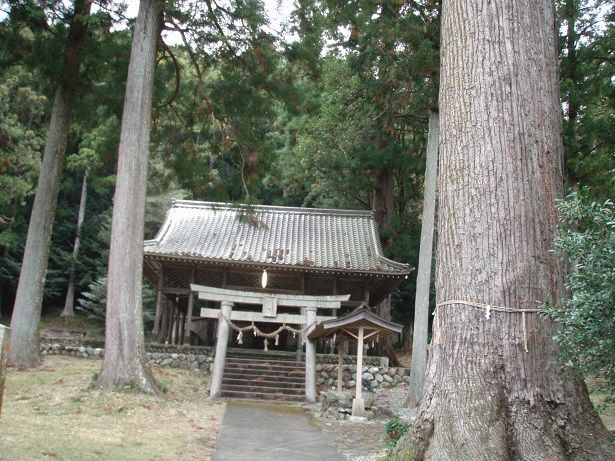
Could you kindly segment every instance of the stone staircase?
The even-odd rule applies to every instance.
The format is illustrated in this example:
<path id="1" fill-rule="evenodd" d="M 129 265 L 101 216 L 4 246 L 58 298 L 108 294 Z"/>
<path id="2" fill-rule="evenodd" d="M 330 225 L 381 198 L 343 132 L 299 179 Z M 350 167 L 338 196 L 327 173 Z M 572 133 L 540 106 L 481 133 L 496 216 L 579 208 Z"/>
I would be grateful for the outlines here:
<path id="1" fill-rule="evenodd" d="M 293 401 L 305 401 L 305 363 L 289 359 L 293 356 L 260 354 L 251 353 L 247 354 L 229 351 L 226 358 L 221 390 L 221 397 L 258 400 Z"/>

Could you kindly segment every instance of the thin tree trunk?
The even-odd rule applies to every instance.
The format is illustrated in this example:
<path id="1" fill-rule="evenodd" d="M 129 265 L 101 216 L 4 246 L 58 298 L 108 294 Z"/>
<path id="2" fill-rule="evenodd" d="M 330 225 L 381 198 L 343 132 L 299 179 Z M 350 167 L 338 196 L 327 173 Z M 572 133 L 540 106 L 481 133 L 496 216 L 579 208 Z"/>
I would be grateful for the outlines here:
<path id="1" fill-rule="evenodd" d="M 552 339 L 558 328 L 550 319 L 533 313 L 491 311 L 471 306 L 467 302 L 516 309 L 534 309 L 544 302 L 558 303 L 563 295 L 562 264 L 551 250 L 557 219 L 554 201 L 562 196 L 562 130 L 560 113 L 553 2 L 548 0 L 489 2 L 453 0 L 443 3 L 442 24 L 442 64 L 440 94 L 439 238 L 436 274 L 437 303 L 428 373 L 418 416 L 409 434 L 399 443 L 394 459 L 467 460 L 598 460 L 615 459 L 614 447 L 609 447 L 610 436 L 591 405 L 585 384 L 570 377 L 558 361 L 558 348 Z"/>
<path id="2" fill-rule="evenodd" d="M 87 197 L 87 182 L 89 171 L 86 167 L 83 179 L 78 216 L 76 232 L 70 270 L 67 292 L 64 308 L 60 316 L 74 316 L 74 297 L 75 275 L 75 263 L 78 256 L 80 245 L 80 240 L 82 225 L 84 220 Z"/>
<path id="3" fill-rule="evenodd" d="M 566 52 L 567 62 L 564 70 L 566 83 L 568 87 L 566 105 L 567 103 L 567 116 L 565 120 L 564 126 L 566 141 L 565 146 L 566 150 L 565 154 L 567 159 L 579 158 L 577 138 L 577 122 L 579 109 L 578 104 L 579 96 L 577 67 L 578 67 L 576 46 L 577 42 L 576 21 L 579 14 L 579 0 L 566 0 L 564 8 L 565 19 L 567 23 L 566 32 Z M 567 168 L 567 174 L 571 182 L 576 182 L 573 172 Z"/>
<path id="4" fill-rule="evenodd" d="M 60 83 L 55 94 L 50 124 L 45 146 L 27 237 L 11 323 L 12 335 L 12 344 L 9 361 L 12 365 L 19 368 L 27 368 L 36 366 L 40 363 L 38 329 L 41 313 L 45 279 L 47 268 L 52 230 L 64 158 L 70 126 L 72 108 L 79 80 L 79 70 L 83 47 L 87 33 L 87 23 L 91 6 L 91 0 L 75 0 L 75 8 L 68 35 L 63 72 Z"/>
<path id="5" fill-rule="evenodd" d="M 141 0 L 133 37 L 124 105 L 118 159 L 117 179 L 114 200 L 109 261 L 106 316 L 105 352 L 100 374 L 96 386 L 111 389 L 133 383 L 145 392 L 157 392 L 158 388 L 149 368 L 145 351 L 142 310 L 142 266 L 144 213 L 155 64 L 156 50 L 160 29 L 163 3 L 153 0 Z"/>
<path id="6" fill-rule="evenodd" d="M 408 405 L 412 407 L 416 406 L 421 400 L 427 360 L 427 345 L 429 310 L 429 298 L 431 282 L 431 271 L 433 251 L 433 242 L 436 196 L 436 186 L 438 155 L 439 117 L 437 111 L 431 111 L 429 119 L 426 172 L 425 173 L 424 200 L 420 248 L 416 288 L 411 369 Z"/>

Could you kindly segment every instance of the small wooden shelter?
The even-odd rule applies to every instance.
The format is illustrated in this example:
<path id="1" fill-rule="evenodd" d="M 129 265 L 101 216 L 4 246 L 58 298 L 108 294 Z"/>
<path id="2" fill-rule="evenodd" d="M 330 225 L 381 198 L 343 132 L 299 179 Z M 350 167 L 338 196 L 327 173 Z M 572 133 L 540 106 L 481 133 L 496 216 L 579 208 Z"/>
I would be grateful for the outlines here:
<path id="1" fill-rule="evenodd" d="M 362 305 L 375 305 L 388 296 L 409 274 L 410 267 L 384 257 L 372 211 L 318 209 L 174 200 L 155 239 L 144 242 L 144 275 L 157 290 L 155 322 L 153 332 L 157 341 L 162 343 L 219 345 L 228 343 L 231 322 L 251 322 L 257 329 L 272 323 L 276 327 L 293 325 L 301 331 L 312 323 L 335 318 Z M 301 348 L 301 339 L 288 328 L 276 340 L 276 347 L 282 349 Z M 315 354 L 314 344 L 306 344 L 306 370 L 309 362 Z M 263 339 L 246 335 L 244 347 L 255 346 Z M 316 395 L 311 381 L 306 387 L 309 401 Z M 202 304 L 195 313 L 195 293 Z M 220 361 L 221 351 L 216 350 L 216 362 Z"/>
<path id="2" fill-rule="evenodd" d="M 312 324 L 307 330 L 307 338 L 311 341 L 327 338 L 337 338 L 339 355 L 338 370 L 338 390 L 340 390 L 343 379 L 343 368 L 344 362 L 343 358 L 344 344 L 347 338 L 355 338 L 357 343 L 356 388 L 352 411 L 352 416 L 365 417 L 364 402 L 362 398 L 362 373 L 364 340 L 375 337 L 384 337 L 396 333 L 402 333 L 402 325 L 386 320 L 372 312 L 366 307 L 361 307 L 342 317 Z"/>

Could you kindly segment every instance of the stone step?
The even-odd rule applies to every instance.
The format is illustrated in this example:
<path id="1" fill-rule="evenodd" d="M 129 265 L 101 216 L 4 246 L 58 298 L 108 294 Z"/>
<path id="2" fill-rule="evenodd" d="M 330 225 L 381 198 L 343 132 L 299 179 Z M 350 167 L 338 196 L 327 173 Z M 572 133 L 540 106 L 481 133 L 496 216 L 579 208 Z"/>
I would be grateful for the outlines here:
<path id="1" fill-rule="evenodd" d="M 299 388 L 273 387 L 268 387 L 257 385 L 229 384 L 223 384 L 221 388 L 221 392 L 228 391 L 237 391 L 255 393 L 282 394 L 288 396 L 305 396 L 305 389 Z"/>
<path id="2" fill-rule="evenodd" d="M 234 385 L 256 385 L 264 387 L 276 387 L 297 389 L 299 388 L 304 389 L 305 385 L 305 380 L 303 379 L 288 378 L 278 379 L 268 379 L 258 376 L 251 378 L 229 376 L 225 375 L 222 381 L 223 387 L 225 384 Z"/>
<path id="3" fill-rule="evenodd" d="M 242 399 L 251 400 L 267 400 L 284 401 L 301 402 L 305 401 L 305 395 L 288 395 L 281 393 L 257 392 L 249 392 L 232 390 L 221 390 L 221 397 Z"/>
<path id="4" fill-rule="evenodd" d="M 241 371 L 246 370 L 251 370 L 265 373 L 270 372 L 295 373 L 305 373 L 305 368 L 303 367 L 278 366 L 267 364 L 262 365 L 254 364 L 238 364 L 230 362 L 225 362 L 225 370 L 229 369 Z"/>
<path id="5" fill-rule="evenodd" d="M 265 352 L 261 350 L 229 348 L 226 355 L 228 357 L 234 357 L 252 359 L 274 360 L 287 361 L 296 361 L 296 352 L 284 351 L 271 351 Z"/>
<path id="6" fill-rule="evenodd" d="M 262 366 L 266 365 L 271 366 L 282 367 L 305 368 L 305 363 L 303 362 L 292 361 L 282 360 L 270 360 L 260 359 L 232 357 L 227 357 L 225 361 L 227 364 L 230 363 L 241 365 L 245 364 L 250 365 L 257 365 Z"/>
<path id="7" fill-rule="evenodd" d="M 261 379 L 265 381 L 268 381 L 284 383 L 305 383 L 305 376 L 300 376 L 294 375 L 288 376 L 274 375 L 252 374 L 246 374 L 239 372 L 229 371 L 225 371 L 223 378 L 234 379 L 238 379 L 242 380 L 247 381 L 254 379 Z"/>
<path id="8" fill-rule="evenodd" d="M 305 377 L 305 370 L 282 370 L 268 369 L 246 368 L 238 368 L 231 366 L 227 367 L 225 366 L 224 374 L 226 375 L 227 373 L 232 374 L 248 376 L 266 376 L 274 378 L 281 377 L 296 377 L 298 378 Z"/>

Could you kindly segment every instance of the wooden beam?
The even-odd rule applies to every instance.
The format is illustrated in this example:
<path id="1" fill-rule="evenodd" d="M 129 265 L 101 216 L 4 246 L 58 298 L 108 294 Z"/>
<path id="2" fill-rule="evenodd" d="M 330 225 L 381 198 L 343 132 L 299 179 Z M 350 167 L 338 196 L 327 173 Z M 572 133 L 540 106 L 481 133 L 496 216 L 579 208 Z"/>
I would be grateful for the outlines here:
<path id="1" fill-rule="evenodd" d="M 199 299 L 222 302 L 223 301 L 228 301 L 236 303 L 253 304 L 263 304 L 263 298 L 266 296 L 276 296 L 278 306 L 295 307 L 314 307 L 326 309 L 339 309 L 342 301 L 348 301 L 351 295 L 331 296 L 317 296 L 264 293 L 260 292 L 239 291 L 191 284 L 192 291 L 198 292 Z"/>
<path id="2" fill-rule="evenodd" d="M 303 315 L 293 314 L 279 314 L 275 317 L 265 317 L 261 312 L 239 311 L 232 311 L 231 316 L 231 320 L 236 321 L 275 323 L 280 323 L 300 325 L 305 324 L 305 318 Z M 218 319 L 220 314 L 220 310 L 213 308 L 201 308 L 200 316 L 204 318 L 213 318 Z M 317 321 L 321 321 L 334 319 L 337 317 L 331 316 L 316 316 Z"/>

